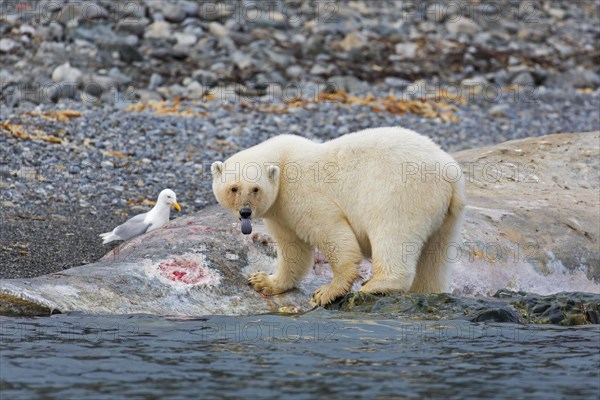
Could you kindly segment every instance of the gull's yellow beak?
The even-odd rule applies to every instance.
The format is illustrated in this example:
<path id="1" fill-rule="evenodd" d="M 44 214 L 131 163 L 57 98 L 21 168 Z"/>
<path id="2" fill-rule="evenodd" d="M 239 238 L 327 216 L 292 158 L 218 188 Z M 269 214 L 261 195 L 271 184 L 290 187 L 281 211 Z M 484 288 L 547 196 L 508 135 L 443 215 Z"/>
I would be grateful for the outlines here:
<path id="1" fill-rule="evenodd" d="M 175 202 L 176 203 L 172 203 L 172 205 L 178 212 L 181 211 L 181 208 L 179 204 Z"/>

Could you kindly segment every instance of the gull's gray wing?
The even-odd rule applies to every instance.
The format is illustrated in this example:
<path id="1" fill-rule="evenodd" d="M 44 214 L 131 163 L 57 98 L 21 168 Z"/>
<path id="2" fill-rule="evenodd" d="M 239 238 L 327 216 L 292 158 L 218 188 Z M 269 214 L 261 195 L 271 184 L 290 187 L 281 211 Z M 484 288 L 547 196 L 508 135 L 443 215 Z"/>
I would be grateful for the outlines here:
<path id="1" fill-rule="evenodd" d="M 144 222 L 147 213 L 143 213 L 135 216 L 131 218 L 124 223 L 115 228 L 114 233 L 122 240 L 127 240 L 134 237 L 146 232 L 149 227 L 150 227 L 151 223 Z"/>

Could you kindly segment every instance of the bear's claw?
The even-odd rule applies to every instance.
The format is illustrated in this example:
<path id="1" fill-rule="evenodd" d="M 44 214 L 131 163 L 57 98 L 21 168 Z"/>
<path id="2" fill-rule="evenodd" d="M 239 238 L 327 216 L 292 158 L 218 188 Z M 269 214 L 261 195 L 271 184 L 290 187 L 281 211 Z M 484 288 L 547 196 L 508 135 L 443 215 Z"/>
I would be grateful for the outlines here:
<path id="1" fill-rule="evenodd" d="M 279 289 L 276 284 L 274 284 L 272 276 L 267 275 L 267 273 L 260 271 L 249 276 L 248 282 L 252 287 L 255 291 L 262 293 L 266 295 L 274 295 L 282 293 L 286 290 Z"/>
<path id="2" fill-rule="evenodd" d="M 309 303 L 313 306 L 324 306 L 331 303 L 336 299 L 345 295 L 349 291 L 342 288 L 338 288 L 334 287 L 330 284 L 324 285 L 317 289 Z"/>

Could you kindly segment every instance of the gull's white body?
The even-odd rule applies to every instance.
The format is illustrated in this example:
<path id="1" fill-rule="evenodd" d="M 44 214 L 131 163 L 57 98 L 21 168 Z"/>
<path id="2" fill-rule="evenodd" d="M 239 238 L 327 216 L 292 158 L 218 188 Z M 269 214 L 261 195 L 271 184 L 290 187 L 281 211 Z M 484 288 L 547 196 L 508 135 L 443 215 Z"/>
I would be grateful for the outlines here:
<path id="1" fill-rule="evenodd" d="M 175 193 L 169 189 L 164 189 L 159 195 L 155 206 L 149 212 L 137 215 L 131 218 L 124 223 L 118 226 L 110 232 L 103 233 L 99 235 L 103 240 L 103 244 L 118 240 L 127 240 L 147 232 L 155 230 L 163 226 L 169 221 L 170 215 L 170 207 L 173 205 L 179 208 L 177 202 Z"/>

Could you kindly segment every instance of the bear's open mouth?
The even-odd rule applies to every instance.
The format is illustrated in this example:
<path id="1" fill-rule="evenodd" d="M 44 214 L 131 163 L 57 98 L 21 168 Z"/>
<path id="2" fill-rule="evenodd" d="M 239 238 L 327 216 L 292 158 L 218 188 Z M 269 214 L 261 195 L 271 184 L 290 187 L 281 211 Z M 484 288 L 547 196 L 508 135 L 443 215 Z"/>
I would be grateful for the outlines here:
<path id="1" fill-rule="evenodd" d="M 251 220 L 246 218 L 240 218 L 241 224 L 241 232 L 245 235 L 251 234 L 252 230 Z"/>

